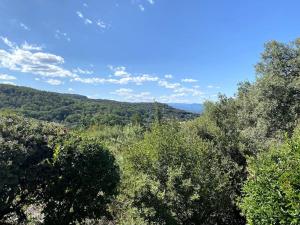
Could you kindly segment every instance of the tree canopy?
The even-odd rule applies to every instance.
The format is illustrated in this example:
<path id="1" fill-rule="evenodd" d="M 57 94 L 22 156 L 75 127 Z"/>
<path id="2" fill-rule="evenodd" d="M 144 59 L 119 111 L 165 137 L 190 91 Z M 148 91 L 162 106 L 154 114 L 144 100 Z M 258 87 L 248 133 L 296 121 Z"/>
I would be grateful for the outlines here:
<path id="1" fill-rule="evenodd" d="M 92 139 L 86 139 L 75 137 L 63 127 L 57 124 L 41 122 L 16 116 L 8 115 L 0 115 L 0 122 L 0 221 L 5 221 L 10 218 L 14 217 L 20 222 L 28 222 L 30 215 L 27 215 L 26 210 L 31 205 L 36 206 L 40 206 L 44 224 L 51 224 L 55 223 L 64 224 L 75 224 L 75 222 L 80 222 L 86 219 L 109 217 L 108 204 L 116 193 L 116 189 L 120 179 L 118 166 L 116 164 L 113 155 L 108 151 L 99 143 Z"/>

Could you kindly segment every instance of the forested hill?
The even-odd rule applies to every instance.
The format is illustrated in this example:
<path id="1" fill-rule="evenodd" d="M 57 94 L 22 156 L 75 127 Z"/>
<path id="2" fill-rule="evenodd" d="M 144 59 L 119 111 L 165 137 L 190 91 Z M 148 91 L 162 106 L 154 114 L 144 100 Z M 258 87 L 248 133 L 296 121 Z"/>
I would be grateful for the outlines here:
<path id="1" fill-rule="evenodd" d="M 106 124 L 112 125 L 119 124 L 123 125 L 135 120 L 135 122 L 148 123 L 153 120 L 155 112 L 158 108 L 161 113 L 163 118 L 168 119 L 172 118 L 182 120 L 190 119 L 197 116 L 194 114 L 173 108 L 165 104 L 157 103 L 137 103 L 119 102 L 110 100 L 90 99 L 84 96 L 78 95 L 49 92 L 37 90 L 25 87 L 0 84 L 0 109 L 11 109 L 29 117 L 47 121 L 62 122 L 68 125 L 77 125 Z"/>

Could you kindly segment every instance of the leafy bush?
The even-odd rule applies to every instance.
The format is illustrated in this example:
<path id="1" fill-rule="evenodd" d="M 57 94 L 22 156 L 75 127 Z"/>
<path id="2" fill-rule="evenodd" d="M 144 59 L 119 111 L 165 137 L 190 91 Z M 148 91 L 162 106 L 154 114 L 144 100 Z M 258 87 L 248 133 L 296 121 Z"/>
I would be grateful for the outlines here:
<path id="1" fill-rule="evenodd" d="M 101 219 L 103 216 L 109 218 L 108 205 L 114 196 L 119 180 L 119 171 L 118 167 L 115 163 L 114 158 L 101 144 L 92 139 L 77 138 L 70 134 L 62 126 L 25 119 L 19 116 L 5 115 L 1 114 L 0 119 L 0 222 L 3 223 L 13 218 L 17 219 L 19 223 L 28 221 L 32 215 L 26 215 L 32 205 L 38 206 L 32 208 L 39 208 L 42 218 L 44 224 L 74 224 L 82 221 L 86 219 Z"/>
<path id="2" fill-rule="evenodd" d="M 115 163 L 114 157 L 98 143 L 93 139 L 85 139 L 72 137 L 56 148 L 54 155 L 53 172 L 53 176 L 48 182 L 47 187 L 44 193 L 44 202 L 46 206 L 44 210 L 45 218 L 45 224 L 53 224 L 54 222 L 62 224 L 72 224 L 76 222 L 80 222 L 86 218 L 93 219 L 101 218 L 105 216 L 109 218 L 108 205 L 116 193 L 116 188 L 119 182 L 119 173 L 118 168 Z"/>
<path id="3" fill-rule="evenodd" d="M 267 224 L 274 225 L 280 224 L 293 225 L 300 224 L 300 187 L 299 183 L 300 179 L 300 129 L 297 130 L 292 139 L 288 140 L 283 144 L 279 146 L 275 145 L 268 150 L 259 154 L 257 158 L 251 158 L 248 168 L 249 176 L 247 181 L 243 189 L 243 197 L 241 201 L 240 206 L 250 225 L 263 225 Z"/>
<path id="4" fill-rule="evenodd" d="M 119 199 L 121 203 L 121 207 L 129 209 L 118 216 L 120 224 L 128 224 L 128 221 L 139 220 L 141 224 L 220 224 L 236 223 L 230 218 L 231 212 L 231 208 L 226 206 L 231 205 L 231 198 L 234 194 L 230 186 L 230 179 L 237 167 L 237 165 L 214 149 L 213 145 L 198 138 L 189 138 L 189 136 L 182 132 L 180 126 L 176 124 L 165 124 L 161 125 L 155 125 L 151 131 L 146 134 L 144 140 L 137 143 L 125 153 L 124 166 L 124 179 L 122 188 L 123 192 Z"/>

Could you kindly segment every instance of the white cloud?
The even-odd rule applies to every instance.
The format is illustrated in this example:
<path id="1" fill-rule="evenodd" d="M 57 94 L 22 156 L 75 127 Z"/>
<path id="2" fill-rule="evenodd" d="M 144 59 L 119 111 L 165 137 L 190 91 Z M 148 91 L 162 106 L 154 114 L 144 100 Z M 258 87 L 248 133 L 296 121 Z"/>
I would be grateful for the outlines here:
<path id="1" fill-rule="evenodd" d="M 104 21 L 100 20 L 98 20 L 96 24 L 97 24 L 97 26 L 103 29 L 106 29 L 108 26 Z"/>
<path id="2" fill-rule="evenodd" d="M 146 82 L 154 82 L 159 81 L 159 77 L 148 74 L 133 75 L 127 71 L 126 67 L 122 66 L 119 66 L 115 67 L 111 65 L 108 65 L 108 67 L 113 73 L 113 75 L 109 76 L 110 78 L 93 78 L 79 79 L 75 79 L 73 80 L 78 81 L 86 83 L 105 83 L 120 84 L 124 85 L 129 83 L 133 83 L 137 85 L 140 85 Z M 113 77 L 115 77 L 116 78 L 111 78 Z"/>
<path id="3" fill-rule="evenodd" d="M 198 89 L 192 88 L 181 87 L 179 88 L 174 90 L 174 92 L 178 94 L 182 94 L 196 96 L 200 96 L 204 95 L 204 93 Z"/>
<path id="4" fill-rule="evenodd" d="M 142 12 L 146 10 L 145 9 L 143 5 L 141 4 L 137 5 L 139 6 L 139 8 Z"/>
<path id="5" fill-rule="evenodd" d="M 4 74 L 0 74 L 0 80 L 8 80 L 6 81 L 12 80 L 16 80 L 16 77 L 10 75 Z"/>
<path id="6" fill-rule="evenodd" d="M 108 29 L 110 26 L 111 25 L 107 23 L 100 19 L 96 20 L 93 20 L 84 16 L 82 12 L 78 11 L 76 13 L 79 18 L 85 23 L 83 24 L 89 25 L 94 24 L 101 29 Z"/>
<path id="7" fill-rule="evenodd" d="M 152 82 L 160 80 L 159 79 L 158 77 L 146 74 L 141 74 L 143 75 L 132 77 L 131 76 L 131 81 L 138 85 L 141 85 L 142 83 L 152 81 Z"/>
<path id="8" fill-rule="evenodd" d="M 159 86 L 166 87 L 164 88 L 171 89 L 175 89 L 181 86 L 180 85 L 179 83 L 171 83 L 167 81 L 163 80 L 159 80 L 158 82 Z"/>
<path id="9" fill-rule="evenodd" d="M 86 18 L 85 17 L 84 23 L 87 24 L 92 24 L 93 23 L 90 19 Z"/>
<path id="10" fill-rule="evenodd" d="M 168 89 L 171 89 L 173 93 L 169 95 L 162 96 L 161 101 L 166 102 L 183 102 L 187 99 L 182 97 L 187 97 L 191 98 L 192 97 L 201 97 L 205 94 L 200 90 L 200 87 L 199 86 L 191 88 L 188 88 L 183 86 L 179 83 L 171 83 L 165 80 L 159 80 L 158 83 L 158 85 L 164 87 Z"/>
<path id="11" fill-rule="evenodd" d="M 174 76 L 170 74 L 166 74 L 164 77 L 167 79 L 172 79 L 173 77 Z"/>
<path id="12" fill-rule="evenodd" d="M 209 85 L 206 87 L 210 89 L 216 88 L 214 89 L 220 89 L 220 87 L 219 86 Z"/>
<path id="13" fill-rule="evenodd" d="M 172 94 L 170 95 L 166 95 L 160 96 L 158 100 L 161 102 L 168 103 L 186 103 L 187 101 L 182 94 Z"/>
<path id="14" fill-rule="evenodd" d="M 149 102 L 153 101 L 153 97 L 152 97 L 150 92 L 143 92 L 137 93 L 132 90 L 133 89 L 122 88 L 112 92 L 111 93 L 111 94 L 119 96 L 126 101 L 135 102 Z"/>
<path id="15" fill-rule="evenodd" d="M 101 84 L 105 83 L 106 80 L 103 78 L 98 78 L 94 77 L 90 78 L 85 78 L 77 77 L 73 79 L 70 81 L 75 81 L 87 84 Z"/>
<path id="16" fill-rule="evenodd" d="M 56 30 L 55 33 L 54 37 L 57 39 L 63 39 L 69 42 L 71 41 L 71 39 L 66 32 L 63 32 L 59 30 Z"/>
<path id="17" fill-rule="evenodd" d="M 85 7 L 88 7 L 88 4 L 87 3 L 83 3 L 84 8 Z"/>
<path id="18" fill-rule="evenodd" d="M 129 77 L 132 75 L 126 71 L 126 67 L 122 66 L 114 67 L 110 65 L 108 66 L 111 71 L 113 71 L 114 74 L 113 75 L 117 77 Z"/>
<path id="19" fill-rule="evenodd" d="M 76 12 L 76 13 L 79 18 L 83 20 L 86 25 L 94 23 L 88 18 L 84 17 L 84 15 L 79 11 Z"/>
<path id="20" fill-rule="evenodd" d="M 0 83 L 3 84 L 16 85 L 14 82 L 8 81 L 1 81 L 0 79 Z"/>
<path id="21" fill-rule="evenodd" d="M 62 66 L 64 63 L 64 59 L 60 56 L 54 54 L 43 52 L 35 52 L 38 47 L 34 45 L 27 44 L 24 50 L 24 45 L 20 47 L 11 42 L 6 38 L 1 37 L 2 41 L 10 48 L 8 50 L 0 49 L 0 67 L 8 69 L 12 71 L 19 71 L 25 73 L 29 73 L 43 76 L 48 77 L 77 77 L 77 75 L 68 70 L 64 69 Z"/>
<path id="22" fill-rule="evenodd" d="M 181 82 L 188 83 L 193 83 L 197 82 L 197 80 L 189 78 L 184 78 L 186 79 L 182 79 Z"/>
<path id="23" fill-rule="evenodd" d="M 154 0 L 148 0 L 149 3 L 153 5 L 154 4 L 155 4 Z"/>
<path id="24" fill-rule="evenodd" d="M 41 51 L 43 48 L 40 46 L 29 44 L 25 41 L 22 45 L 21 48 L 25 50 L 34 51 Z"/>
<path id="25" fill-rule="evenodd" d="M 82 13 L 79 11 L 78 11 L 75 13 L 79 16 L 77 17 L 84 18 Z"/>
<path id="26" fill-rule="evenodd" d="M 114 84 L 125 85 L 131 83 L 135 83 L 133 84 L 139 85 L 143 84 L 145 82 L 157 81 L 159 78 L 147 74 L 143 74 L 139 76 L 134 76 L 122 77 L 118 79 L 112 78 L 100 78 L 96 77 L 86 78 L 77 77 L 71 80 L 72 81 L 76 81 L 88 84 L 102 84 L 107 83 Z"/>
<path id="27" fill-rule="evenodd" d="M 54 79 L 50 79 L 46 81 L 48 84 L 58 86 L 56 85 L 61 85 L 63 82 L 60 80 Z"/>
<path id="28" fill-rule="evenodd" d="M 75 90 L 72 88 L 68 88 L 69 93 L 70 92 L 73 92 Z"/>
<path id="29" fill-rule="evenodd" d="M 111 93 L 116 94 L 122 96 L 130 94 L 134 91 L 133 90 L 128 88 L 123 88 L 119 89 L 114 92 Z"/>
<path id="30" fill-rule="evenodd" d="M 11 48 L 14 48 L 15 46 L 15 44 L 13 42 L 9 41 L 7 37 L 1 37 L 3 36 L 0 37 L 4 44 Z"/>
<path id="31" fill-rule="evenodd" d="M 94 73 L 94 71 L 90 70 L 85 70 L 78 67 L 77 68 L 72 70 L 74 74 L 75 73 L 80 74 L 85 74 L 89 75 Z"/>
<path id="32" fill-rule="evenodd" d="M 141 85 L 148 82 L 153 82 L 159 86 L 170 90 L 170 94 L 160 97 L 161 100 L 173 102 L 176 100 L 183 100 L 190 99 L 193 97 L 203 98 L 204 94 L 200 89 L 199 85 L 195 85 L 190 88 L 184 87 L 180 82 L 170 82 L 166 80 L 174 77 L 170 74 L 166 74 L 161 78 L 155 75 L 145 73 L 135 74 L 128 71 L 126 67 L 122 66 L 108 66 L 112 72 L 110 76 L 101 77 L 95 76 L 90 77 L 94 72 L 90 70 L 84 69 L 78 67 L 72 70 L 65 69 L 63 66 L 65 62 L 64 58 L 58 55 L 48 53 L 43 51 L 43 48 L 36 45 L 32 45 L 25 42 L 20 46 L 12 42 L 5 37 L 0 37 L 6 46 L 5 49 L 0 49 L 0 67 L 8 69 L 12 71 L 16 71 L 24 73 L 29 73 L 41 76 L 44 81 L 52 85 L 60 85 L 64 82 L 56 78 L 69 78 L 70 81 L 79 82 L 87 84 L 103 84 L 126 85 L 130 84 Z M 151 101 L 154 99 L 149 92 L 143 92 L 137 93 L 131 89 L 122 88 L 114 92 L 114 95 L 125 95 L 124 99 L 128 101 Z M 3 81 L 9 81 L 7 76 L 3 76 L 1 77 L 7 79 Z M 81 77 L 82 74 L 86 75 L 85 77 Z"/>
<path id="33" fill-rule="evenodd" d="M 20 23 L 20 27 L 24 29 L 25 30 L 30 31 L 30 28 L 23 23 Z"/>

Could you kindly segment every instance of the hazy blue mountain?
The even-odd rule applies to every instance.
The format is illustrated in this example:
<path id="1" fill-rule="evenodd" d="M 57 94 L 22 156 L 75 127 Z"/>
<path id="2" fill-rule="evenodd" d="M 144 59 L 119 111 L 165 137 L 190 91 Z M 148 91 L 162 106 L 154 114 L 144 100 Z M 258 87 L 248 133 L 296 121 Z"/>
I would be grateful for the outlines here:
<path id="1" fill-rule="evenodd" d="M 182 110 L 189 112 L 196 113 L 200 114 L 203 110 L 203 106 L 202 104 L 194 103 L 190 104 L 186 103 L 168 103 L 168 105 L 174 108 Z"/>

